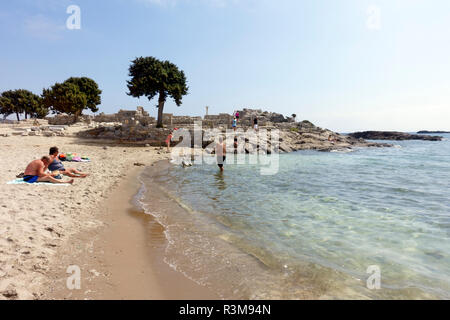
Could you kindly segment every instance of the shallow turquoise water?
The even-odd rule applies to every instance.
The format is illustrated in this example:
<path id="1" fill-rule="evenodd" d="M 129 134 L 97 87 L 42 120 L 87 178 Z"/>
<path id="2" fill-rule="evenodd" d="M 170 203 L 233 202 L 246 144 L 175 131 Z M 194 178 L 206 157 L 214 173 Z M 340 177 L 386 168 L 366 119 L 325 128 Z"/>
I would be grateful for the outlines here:
<path id="1" fill-rule="evenodd" d="M 304 263 L 324 268 L 317 286 L 321 286 L 319 297 L 331 298 L 450 298 L 450 146 L 449 135 L 445 135 L 447 139 L 441 142 L 408 141 L 395 143 L 396 148 L 360 149 L 351 153 L 323 153 L 308 151 L 280 155 L 280 168 L 278 174 L 271 176 L 260 176 L 258 165 L 246 165 L 227 164 L 225 174 L 220 174 L 215 165 L 200 165 L 187 169 L 175 167 L 157 179 L 179 200 L 194 211 L 208 218 L 204 223 L 215 223 L 231 235 L 227 237 L 228 242 L 262 261 L 272 276 L 259 277 L 258 291 L 264 293 L 267 288 L 284 287 L 279 290 L 293 292 L 299 281 L 295 276 L 298 270 L 307 268 Z M 381 290 L 366 289 L 367 267 L 377 265 L 381 272 Z M 259 270 L 250 270 L 242 275 L 248 282 Z M 218 233 L 202 233 L 202 239 L 218 237 Z M 258 296 L 271 298 L 269 293 Z M 286 274 L 292 275 L 292 279 L 286 280 Z M 282 281 L 275 276 L 282 273 Z M 306 286 L 315 286 L 314 281 Z"/>

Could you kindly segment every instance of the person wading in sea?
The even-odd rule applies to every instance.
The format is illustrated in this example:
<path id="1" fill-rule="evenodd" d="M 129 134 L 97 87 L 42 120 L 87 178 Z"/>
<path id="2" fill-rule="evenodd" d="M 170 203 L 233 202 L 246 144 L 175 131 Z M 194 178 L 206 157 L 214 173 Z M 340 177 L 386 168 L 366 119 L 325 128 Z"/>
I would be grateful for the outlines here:
<path id="1" fill-rule="evenodd" d="M 253 120 L 254 126 L 254 130 L 257 131 L 258 131 L 258 119 L 255 115 L 255 118 Z"/>
<path id="2" fill-rule="evenodd" d="M 223 142 L 223 137 L 219 137 L 219 141 L 216 145 L 215 151 L 217 159 L 217 163 L 219 167 L 221 172 L 225 171 L 224 170 L 224 164 L 226 160 L 226 145 L 224 141 Z"/>

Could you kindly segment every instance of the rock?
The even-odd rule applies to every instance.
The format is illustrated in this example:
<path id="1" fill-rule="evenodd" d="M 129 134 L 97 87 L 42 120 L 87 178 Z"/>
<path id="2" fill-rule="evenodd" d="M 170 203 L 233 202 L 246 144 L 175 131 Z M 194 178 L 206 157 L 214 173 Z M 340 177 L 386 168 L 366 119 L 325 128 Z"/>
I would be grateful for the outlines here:
<path id="1" fill-rule="evenodd" d="M 349 136 L 357 139 L 364 138 L 362 139 L 373 140 L 417 140 L 436 141 L 440 141 L 444 138 L 440 136 L 418 135 L 401 132 L 381 131 L 367 131 L 363 132 L 358 132 L 349 134 Z"/>
<path id="2" fill-rule="evenodd" d="M 285 143 L 280 143 L 279 149 L 282 151 L 287 153 L 292 152 L 292 148 L 291 148 Z"/>
<path id="3" fill-rule="evenodd" d="M 14 289 L 8 289 L 4 291 L 3 290 L 2 295 L 8 299 L 16 299 L 18 296 L 18 294 L 16 290 Z"/>
<path id="4" fill-rule="evenodd" d="M 250 109 L 240 110 L 240 119 L 237 126 L 245 130 L 252 128 L 254 118 L 257 117 L 260 128 L 266 130 L 270 137 L 272 130 L 278 130 L 281 147 L 277 150 L 269 143 L 269 153 L 279 152 L 291 152 L 299 150 L 320 150 L 325 151 L 342 150 L 349 147 L 386 147 L 390 145 L 367 141 L 349 136 L 345 136 L 316 126 L 309 121 L 293 122 L 279 114 L 265 111 Z M 162 154 L 163 147 L 168 134 L 172 131 L 174 126 L 159 129 L 151 125 L 143 125 L 141 121 L 134 121 L 141 116 L 142 110 L 136 111 L 123 111 L 119 112 L 122 124 L 115 123 L 112 119 L 110 123 L 106 123 L 93 129 L 78 132 L 77 137 L 92 139 L 112 139 L 122 142 L 135 143 L 140 146 L 151 147 L 160 147 L 158 154 Z M 213 128 L 224 131 L 231 126 L 232 116 L 228 114 L 208 115 L 203 121 L 203 128 Z M 166 118 L 170 118 L 171 123 L 176 123 L 178 128 L 189 131 L 193 144 L 194 130 L 193 123 L 196 117 L 181 117 L 165 114 Z M 206 129 L 203 132 L 202 148 L 206 148 L 214 143 L 214 136 L 209 135 Z M 259 149 L 258 142 L 251 143 L 247 142 L 243 148 L 248 153 L 252 153 Z M 103 115 L 106 121 L 111 117 Z"/>
<path id="5" fill-rule="evenodd" d="M 192 167 L 193 165 L 192 163 L 186 160 L 183 160 L 182 163 L 182 167 L 184 168 L 188 167 Z"/>
<path id="6" fill-rule="evenodd" d="M 139 163 L 134 163 L 134 166 L 139 166 L 137 167 L 145 166 L 145 164 Z"/>
<path id="7" fill-rule="evenodd" d="M 63 126 L 53 126 L 49 127 L 49 129 L 50 131 L 59 132 L 65 131 L 65 128 L 67 127 Z"/>
<path id="8" fill-rule="evenodd" d="M 417 134 L 449 134 L 450 132 L 450 131 L 433 131 L 421 130 L 423 131 L 418 131 Z"/>

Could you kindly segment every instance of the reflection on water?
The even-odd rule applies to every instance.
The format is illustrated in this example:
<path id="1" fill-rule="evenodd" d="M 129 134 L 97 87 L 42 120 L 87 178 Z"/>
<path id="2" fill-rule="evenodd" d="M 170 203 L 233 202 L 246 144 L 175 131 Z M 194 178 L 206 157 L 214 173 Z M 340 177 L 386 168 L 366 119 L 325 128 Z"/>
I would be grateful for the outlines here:
<path id="1" fill-rule="evenodd" d="M 214 175 L 215 179 L 215 183 L 214 185 L 219 191 L 223 191 L 226 190 L 227 186 L 227 185 L 224 178 L 224 172 L 220 172 L 220 171 L 215 174 Z"/>

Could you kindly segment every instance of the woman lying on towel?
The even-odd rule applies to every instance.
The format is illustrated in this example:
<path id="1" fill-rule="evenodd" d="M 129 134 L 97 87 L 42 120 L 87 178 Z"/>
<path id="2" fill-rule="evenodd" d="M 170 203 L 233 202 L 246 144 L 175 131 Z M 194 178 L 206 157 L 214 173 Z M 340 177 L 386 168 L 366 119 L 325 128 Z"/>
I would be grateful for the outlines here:
<path id="1" fill-rule="evenodd" d="M 53 172 L 57 171 L 63 174 L 64 175 L 75 178 L 84 178 L 88 176 L 88 174 L 86 173 L 81 172 L 73 168 L 65 168 L 61 161 L 58 158 L 59 151 L 57 147 L 52 147 L 49 152 L 51 159 L 53 159 L 48 168 L 51 172 Z"/>
<path id="2" fill-rule="evenodd" d="M 39 160 L 35 160 L 30 163 L 25 170 L 23 180 L 28 183 L 43 182 L 55 183 L 62 184 L 64 183 L 73 184 L 74 180 L 72 179 L 68 181 L 64 181 L 56 179 L 51 175 L 44 173 L 49 165 L 51 160 L 49 156 L 44 156 Z"/>

